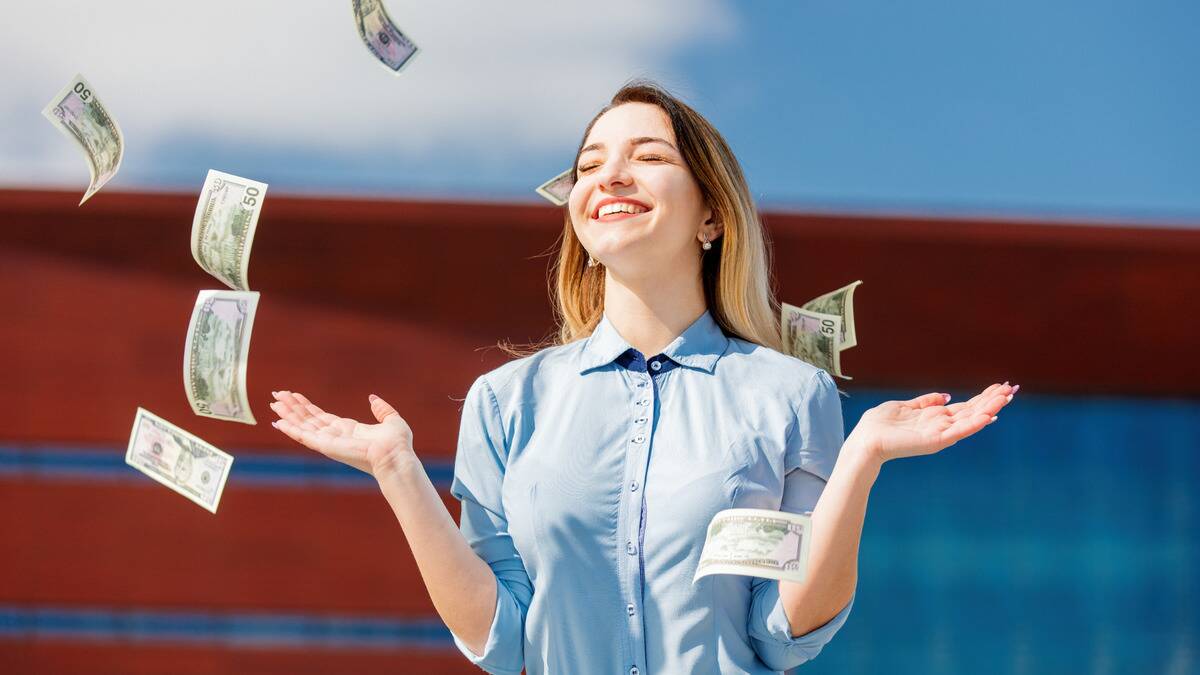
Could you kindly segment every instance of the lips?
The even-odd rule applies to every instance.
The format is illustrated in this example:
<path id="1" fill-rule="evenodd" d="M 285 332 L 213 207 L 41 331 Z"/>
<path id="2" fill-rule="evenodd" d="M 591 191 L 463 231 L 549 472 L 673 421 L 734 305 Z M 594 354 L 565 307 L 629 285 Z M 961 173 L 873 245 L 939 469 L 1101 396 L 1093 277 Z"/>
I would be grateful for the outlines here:
<path id="1" fill-rule="evenodd" d="M 606 198 L 597 203 L 591 215 L 592 219 L 599 219 L 603 217 L 615 215 L 619 217 L 626 217 L 647 212 L 652 208 L 643 202 L 627 198 Z"/>

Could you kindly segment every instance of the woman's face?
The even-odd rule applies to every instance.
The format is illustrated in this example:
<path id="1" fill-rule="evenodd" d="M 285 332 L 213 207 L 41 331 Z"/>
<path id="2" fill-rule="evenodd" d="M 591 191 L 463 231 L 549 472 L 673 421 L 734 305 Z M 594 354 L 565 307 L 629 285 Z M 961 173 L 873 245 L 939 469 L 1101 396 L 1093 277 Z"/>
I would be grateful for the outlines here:
<path id="1" fill-rule="evenodd" d="M 699 269 L 700 234 L 712 214 L 704 202 L 700 188 L 682 158 L 667 114 L 655 105 L 626 102 L 603 114 L 593 125 L 578 159 L 578 179 L 570 194 L 569 207 L 574 231 L 586 250 L 606 267 L 628 277 L 647 277 L 678 269 L 678 265 Z"/>

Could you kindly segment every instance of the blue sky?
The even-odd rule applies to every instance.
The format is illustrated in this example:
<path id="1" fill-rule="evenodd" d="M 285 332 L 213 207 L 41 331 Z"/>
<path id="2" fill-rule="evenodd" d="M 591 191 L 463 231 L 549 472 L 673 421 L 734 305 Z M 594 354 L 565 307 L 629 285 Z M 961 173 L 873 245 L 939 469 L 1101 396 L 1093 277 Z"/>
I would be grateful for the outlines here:
<path id="1" fill-rule="evenodd" d="M 94 6 L 48 0 L 7 11 L 13 19 L 0 29 L 1 84 L 8 94 L 0 103 L 0 185 L 84 187 L 87 173 L 81 157 L 39 114 L 43 105 L 77 71 L 88 77 L 124 130 L 128 154 L 111 188 L 198 190 L 209 167 L 269 182 L 274 192 L 331 193 L 534 201 L 532 187 L 566 166 L 585 122 L 621 82 L 634 76 L 654 77 L 683 95 L 722 129 L 743 162 L 755 193 L 765 207 L 810 210 L 1018 216 L 1200 225 L 1200 44 L 1200 5 L 1182 2 L 856 2 L 729 2 L 722 0 L 620 0 L 604 5 L 542 1 L 435 3 L 389 0 L 389 11 L 424 51 L 398 78 L 371 61 L 353 29 L 347 3 L 214 0 L 201 8 L 142 0 L 114 0 Z"/>

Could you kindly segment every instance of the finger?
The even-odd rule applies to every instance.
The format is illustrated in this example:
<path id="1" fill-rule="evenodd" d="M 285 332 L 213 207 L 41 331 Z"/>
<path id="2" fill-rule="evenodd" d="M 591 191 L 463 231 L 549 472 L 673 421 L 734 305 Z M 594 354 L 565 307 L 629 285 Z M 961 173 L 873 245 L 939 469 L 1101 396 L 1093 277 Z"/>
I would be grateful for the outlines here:
<path id="1" fill-rule="evenodd" d="M 382 423 L 391 416 L 399 416 L 398 412 L 389 404 L 381 398 L 373 394 L 369 398 L 371 409 L 377 420 Z"/>
<path id="2" fill-rule="evenodd" d="M 271 404 L 272 409 L 283 418 L 303 428 L 315 431 L 320 429 L 311 415 L 304 407 L 297 402 L 290 392 L 280 392 L 279 399 Z"/>
<path id="3" fill-rule="evenodd" d="M 281 421 L 286 421 L 300 429 L 306 429 L 312 431 L 317 431 L 318 427 L 309 420 L 303 417 L 284 403 L 279 401 L 270 403 L 270 408 L 279 416 Z"/>
<path id="4" fill-rule="evenodd" d="M 917 408 L 924 408 L 945 405 L 950 399 L 950 395 L 942 393 L 929 393 L 910 400 L 905 403 Z"/>
<path id="5" fill-rule="evenodd" d="M 276 401 L 271 403 L 271 408 L 279 414 L 281 418 L 286 419 L 298 425 L 304 424 L 308 417 L 307 413 L 296 405 L 294 401 L 284 393 L 282 391 L 279 397 Z"/>
<path id="6" fill-rule="evenodd" d="M 303 406 L 303 407 L 312 417 L 317 422 L 319 427 L 329 426 L 335 424 L 341 420 L 341 418 L 325 411 L 314 404 L 304 396 L 297 392 L 291 392 L 292 397 Z"/>
<path id="7" fill-rule="evenodd" d="M 304 445 L 312 449 L 317 450 L 317 448 L 308 445 L 303 438 L 303 429 L 286 419 L 281 419 L 272 422 L 271 425 L 299 444 Z"/>
<path id="8" fill-rule="evenodd" d="M 293 392 L 284 392 L 281 401 L 297 414 L 298 416 L 306 422 L 317 426 L 318 419 L 304 402 L 303 398 Z"/>
<path id="9" fill-rule="evenodd" d="M 1012 401 L 1015 394 L 1019 390 L 1019 385 L 1010 385 L 1006 382 L 998 385 L 993 385 L 966 402 L 948 406 L 951 413 L 956 419 L 966 418 L 981 413 L 987 413 L 992 416 L 1000 409 Z M 996 407 L 998 401 L 1000 407 Z"/>
<path id="10" fill-rule="evenodd" d="M 989 423 L 990 417 L 982 414 L 978 414 L 973 416 L 956 420 L 952 425 L 942 432 L 942 442 L 947 445 L 951 445 L 963 439 L 976 433 Z"/>
<path id="11" fill-rule="evenodd" d="M 965 409 L 973 407 L 990 396 L 1006 387 L 1008 383 L 997 383 L 991 385 L 978 394 L 968 400 L 947 406 L 951 413 L 956 414 Z"/>
<path id="12" fill-rule="evenodd" d="M 315 417 L 322 417 L 330 414 L 314 404 L 302 394 L 297 392 L 289 392 L 292 398 L 296 400 L 301 405 L 312 415 Z"/>

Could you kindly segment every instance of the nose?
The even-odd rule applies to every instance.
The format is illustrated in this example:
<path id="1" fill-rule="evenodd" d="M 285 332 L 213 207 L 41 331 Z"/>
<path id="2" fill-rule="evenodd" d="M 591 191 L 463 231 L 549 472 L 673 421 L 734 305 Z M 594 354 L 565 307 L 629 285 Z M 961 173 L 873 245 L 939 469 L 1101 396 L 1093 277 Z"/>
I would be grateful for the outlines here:
<path id="1" fill-rule="evenodd" d="M 599 185 L 603 191 L 610 192 L 619 187 L 629 187 L 632 183 L 632 178 L 628 170 L 627 164 L 622 157 L 612 157 L 597 170 L 598 174 L 597 179 Z"/>

